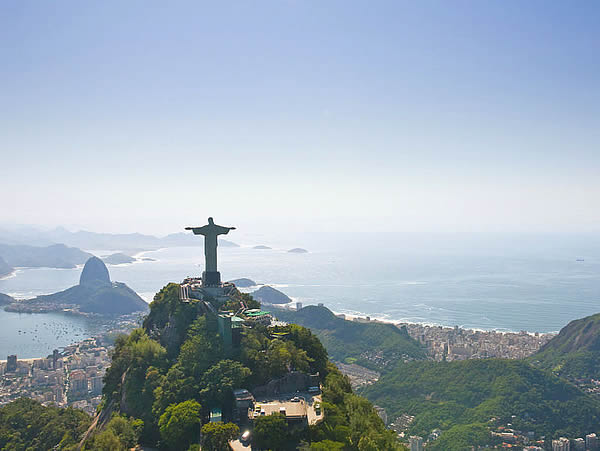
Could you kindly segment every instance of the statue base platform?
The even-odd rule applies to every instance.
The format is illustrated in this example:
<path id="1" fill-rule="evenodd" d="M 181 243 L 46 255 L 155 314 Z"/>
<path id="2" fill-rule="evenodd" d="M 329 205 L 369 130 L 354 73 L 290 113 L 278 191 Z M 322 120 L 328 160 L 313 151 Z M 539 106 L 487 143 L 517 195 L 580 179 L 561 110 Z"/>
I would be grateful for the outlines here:
<path id="1" fill-rule="evenodd" d="M 220 287 L 221 285 L 221 281 L 220 272 L 216 271 L 212 271 L 208 272 L 209 271 L 204 271 L 202 275 L 202 280 L 204 288 L 205 287 Z"/>

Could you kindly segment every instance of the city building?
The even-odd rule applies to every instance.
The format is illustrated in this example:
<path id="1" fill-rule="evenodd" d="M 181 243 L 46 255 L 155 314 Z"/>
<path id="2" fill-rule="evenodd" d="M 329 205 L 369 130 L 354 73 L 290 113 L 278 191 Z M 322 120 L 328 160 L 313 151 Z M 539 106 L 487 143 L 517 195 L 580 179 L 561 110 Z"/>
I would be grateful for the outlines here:
<path id="1" fill-rule="evenodd" d="M 101 376 L 95 376 L 90 378 L 90 383 L 92 395 L 98 395 L 102 394 L 103 384 L 103 377 Z"/>
<path id="2" fill-rule="evenodd" d="M 585 451 L 586 447 L 585 440 L 582 438 L 577 438 L 573 440 L 573 449 L 577 451 Z"/>
<path id="3" fill-rule="evenodd" d="M 87 395 L 88 387 L 88 382 L 86 374 L 83 370 L 77 369 L 70 372 L 69 378 L 69 397 L 79 397 Z"/>
<path id="4" fill-rule="evenodd" d="M 570 451 L 570 443 L 568 439 L 564 437 L 560 437 L 562 438 L 552 440 L 552 451 Z"/>
<path id="5" fill-rule="evenodd" d="M 60 355 L 58 350 L 56 349 L 53 350 L 52 359 L 52 365 L 53 369 L 57 369 L 58 362 L 60 358 Z"/>
<path id="6" fill-rule="evenodd" d="M 271 322 L 273 318 L 269 311 L 265 311 L 258 309 L 248 309 L 243 312 L 242 315 L 247 322 L 256 324 L 260 324 L 268 326 Z"/>
<path id="7" fill-rule="evenodd" d="M 17 369 L 17 355 L 9 355 L 7 358 L 6 372 L 15 372 Z"/>
<path id="8" fill-rule="evenodd" d="M 410 451 L 423 451 L 423 438 L 419 436 L 411 436 L 409 439 Z"/>
<path id="9" fill-rule="evenodd" d="M 585 439 L 586 445 L 587 450 L 591 451 L 595 451 L 599 449 L 598 442 L 598 438 L 596 434 L 595 433 L 591 433 L 591 434 L 586 435 Z"/>

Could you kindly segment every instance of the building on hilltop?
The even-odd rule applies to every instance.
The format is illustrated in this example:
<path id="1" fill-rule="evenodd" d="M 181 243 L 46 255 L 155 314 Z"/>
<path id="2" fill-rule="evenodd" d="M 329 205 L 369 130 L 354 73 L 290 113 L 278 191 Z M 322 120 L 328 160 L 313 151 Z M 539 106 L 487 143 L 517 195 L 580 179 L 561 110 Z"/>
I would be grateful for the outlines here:
<path id="1" fill-rule="evenodd" d="M 217 320 L 218 332 L 224 342 L 225 349 L 228 350 L 239 347 L 241 343 L 241 334 L 243 325 L 245 320 L 229 312 L 222 312 L 217 315 Z"/>
<path id="2" fill-rule="evenodd" d="M 248 323 L 253 324 L 261 324 L 266 326 L 270 325 L 273 318 L 270 312 L 259 309 L 250 309 L 242 311 L 241 315 Z"/>

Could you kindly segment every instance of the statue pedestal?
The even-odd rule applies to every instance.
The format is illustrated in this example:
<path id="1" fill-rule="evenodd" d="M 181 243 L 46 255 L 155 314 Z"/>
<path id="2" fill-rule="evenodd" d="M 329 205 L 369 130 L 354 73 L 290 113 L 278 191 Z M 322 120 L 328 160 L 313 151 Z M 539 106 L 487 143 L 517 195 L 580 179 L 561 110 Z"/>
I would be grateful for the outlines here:
<path id="1" fill-rule="evenodd" d="M 221 286 L 221 282 L 220 273 L 217 271 L 204 271 L 202 275 L 203 286 L 208 287 L 219 287 Z"/>

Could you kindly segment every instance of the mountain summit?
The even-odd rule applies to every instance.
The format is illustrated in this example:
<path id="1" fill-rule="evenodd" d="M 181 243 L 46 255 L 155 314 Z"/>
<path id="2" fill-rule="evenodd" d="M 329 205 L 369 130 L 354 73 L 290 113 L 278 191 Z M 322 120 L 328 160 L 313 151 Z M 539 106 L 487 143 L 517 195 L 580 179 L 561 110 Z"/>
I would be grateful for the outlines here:
<path id="1" fill-rule="evenodd" d="M 93 256 L 94 257 L 89 258 L 85 264 L 82 273 L 81 273 L 79 285 L 87 285 L 99 283 L 104 284 L 111 284 L 109 273 L 107 268 L 103 261 L 97 257 Z"/>

